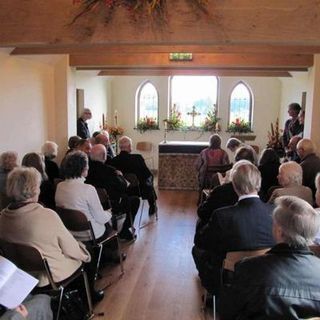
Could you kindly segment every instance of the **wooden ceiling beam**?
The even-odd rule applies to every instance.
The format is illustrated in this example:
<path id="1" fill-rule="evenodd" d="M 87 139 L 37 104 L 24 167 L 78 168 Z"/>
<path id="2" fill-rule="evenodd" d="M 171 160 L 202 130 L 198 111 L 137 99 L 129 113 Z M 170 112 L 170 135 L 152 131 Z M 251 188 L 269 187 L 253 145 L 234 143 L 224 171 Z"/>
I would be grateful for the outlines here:
<path id="1" fill-rule="evenodd" d="M 260 54 L 193 54 L 193 61 L 169 61 L 168 54 L 163 53 L 151 54 L 138 54 L 134 53 L 129 55 L 119 53 L 121 54 L 89 55 L 70 55 L 69 66 L 78 67 L 92 66 L 101 67 L 128 66 L 137 67 L 135 66 L 146 67 L 150 66 L 157 67 L 212 67 L 210 68 L 218 67 L 228 67 L 265 68 L 283 68 L 300 67 L 305 68 L 313 66 L 313 55 L 296 55 L 288 54 L 284 55 L 278 54 L 267 54 L 269 55 Z"/>
<path id="2" fill-rule="evenodd" d="M 179 52 L 202 53 L 243 53 L 286 54 L 313 54 L 320 53 L 320 46 L 279 45 L 257 44 L 220 45 L 214 44 L 185 44 L 167 45 L 163 44 L 159 45 L 150 43 L 142 44 L 136 44 L 132 44 L 92 45 L 63 45 L 41 46 L 24 46 L 15 48 L 11 53 L 13 55 L 24 55 L 47 54 L 96 54 L 131 53 L 162 53 Z"/>
<path id="3" fill-rule="evenodd" d="M 209 69 L 136 69 L 132 68 L 122 69 L 114 69 L 110 68 L 110 69 L 103 70 L 98 73 L 98 76 L 137 76 L 141 75 L 156 76 L 161 76 L 184 75 L 202 75 L 221 76 L 225 77 L 229 76 L 256 77 L 292 77 L 288 71 L 260 70 L 242 70 L 232 69 L 226 70 Z"/>

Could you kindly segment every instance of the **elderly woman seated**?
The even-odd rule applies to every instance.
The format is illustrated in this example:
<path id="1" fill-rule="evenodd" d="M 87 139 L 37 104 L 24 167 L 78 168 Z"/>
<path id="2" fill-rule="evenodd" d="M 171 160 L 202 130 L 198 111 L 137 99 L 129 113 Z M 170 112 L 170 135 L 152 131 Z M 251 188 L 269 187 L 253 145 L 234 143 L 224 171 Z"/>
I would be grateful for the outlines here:
<path id="1" fill-rule="evenodd" d="M 69 209 L 79 210 L 85 214 L 87 218 L 91 223 L 95 237 L 99 241 L 109 236 L 112 231 L 111 222 L 111 212 L 103 209 L 96 190 L 93 186 L 85 183 L 85 178 L 87 177 L 89 168 L 87 155 L 81 151 L 76 151 L 67 155 L 63 163 L 63 170 L 66 180 L 59 183 L 57 186 L 55 197 L 57 207 L 61 207 Z M 78 240 L 86 242 L 92 240 L 87 232 L 82 231 L 80 232 L 73 232 L 73 234 Z M 115 252 L 109 252 L 104 250 L 103 255 L 107 259 L 114 258 L 114 260 L 119 260 Z M 115 249 L 114 245 L 111 249 Z"/>
<path id="2" fill-rule="evenodd" d="M 84 245 L 76 241 L 72 235 L 65 227 L 59 217 L 53 210 L 45 208 L 38 203 L 38 199 L 40 191 L 41 175 L 35 168 L 16 168 L 9 174 L 7 184 L 7 192 L 12 201 L 8 207 L 1 212 L 0 219 L 0 234 L 2 239 L 10 242 L 28 245 L 36 247 L 48 262 L 55 282 L 63 281 L 73 274 L 84 262 L 89 262 L 91 258 Z M 40 287 L 47 286 L 49 282 L 45 274 L 40 274 L 38 277 Z M 93 282 L 94 281 L 90 281 L 93 297 L 97 300 L 103 296 L 100 292 L 96 293 L 93 289 Z M 94 271 L 87 275 L 93 280 L 94 276 Z"/>
<path id="3" fill-rule="evenodd" d="M 17 153 L 15 152 L 9 151 L 1 154 L 0 159 L 0 210 L 7 206 L 8 205 L 10 201 L 6 193 L 6 183 L 7 177 L 11 170 L 13 170 L 16 166 L 17 168 Z"/>
<path id="4" fill-rule="evenodd" d="M 320 312 L 320 259 L 315 257 L 308 247 L 312 242 L 319 227 L 319 214 L 305 201 L 293 196 L 283 196 L 276 200 L 276 207 L 273 213 L 273 234 L 277 244 L 263 256 L 245 259 L 236 265 L 234 277 L 231 287 L 225 288 L 221 298 L 220 315 L 220 320 L 235 319 L 304 319 L 319 316 Z"/>
<path id="5" fill-rule="evenodd" d="M 302 185 L 302 177 L 303 175 L 301 166 L 297 162 L 291 161 L 282 164 L 279 168 L 278 181 L 281 187 L 276 189 L 273 191 L 269 200 L 270 203 L 273 203 L 277 197 L 282 196 L 288 195 L 292 196 L 296 196 L 306 201 L 311 205 L 313 205 L 313 201 L 312 192 L 310 188 Z"/>
<path id="6" fill-rule="evenodd" d="M 54 189 L 53 183 L 49 180 L 47 175 L 46 173 L 46 169 L 43 155 L 38 153 L 32 152 L 33 153 L 28 153 L 23 157 L 22 162 L 22 166 L 28 167 L 32 167 L 36 169 L 37 169 L 41 176 L 41 181 L 39 198 L 39 202 L 45 206 L 46 207 L 55 210 Z"/>
<path id="7" fill-rule="evenodd" d="M 43 145 L 41 150 L 45 158 L 45 171 L 49 179 L 53 184 L 54 180 L 55 179 L 61 178 L 60 177 L 59 168 L 56 162 L 52 161 L 57 157 L 58 151 L 58 146 L 55 142 L 51 141 L 46 141 Z"/>

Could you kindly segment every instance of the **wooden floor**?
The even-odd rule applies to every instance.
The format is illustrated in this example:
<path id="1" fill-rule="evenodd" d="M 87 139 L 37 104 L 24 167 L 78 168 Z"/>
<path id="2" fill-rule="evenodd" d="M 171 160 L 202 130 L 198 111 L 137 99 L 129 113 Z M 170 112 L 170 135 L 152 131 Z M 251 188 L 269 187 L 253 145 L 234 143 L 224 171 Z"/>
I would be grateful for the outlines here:
<path id="1" fill-rule="evenodd" d="M 191 254 L 196 217 L 196 204 L 198 193 L 190 191 L 160 191 L 158 194 L 159 220 L 140 230 L 137 241 L 124 246 L 124 251 L 128 254 L 125 263 L 125 274 L 119 279 L 119 267 L 109 267 L 103 270 L 103 278 L 97 282 L 97 287 L 101 288 L 109 284 L 105 291 L 105 298 L 95 308 L 96 312 L 104 312 L 105 316 L 95 319 L 122 320 L 168 320 L 181 319 L 185 320 L 212 319 L 209 312 L 203 313 L 201 299 L 202 292 Z M 146 207 L 144 217 L 149 220 Z"/>

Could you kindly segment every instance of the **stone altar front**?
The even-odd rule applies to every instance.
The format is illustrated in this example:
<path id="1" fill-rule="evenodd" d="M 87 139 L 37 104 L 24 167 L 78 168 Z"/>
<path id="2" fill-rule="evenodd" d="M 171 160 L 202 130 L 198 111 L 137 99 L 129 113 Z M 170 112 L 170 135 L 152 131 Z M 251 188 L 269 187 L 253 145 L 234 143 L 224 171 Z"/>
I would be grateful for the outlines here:
<path id="1" fill-rule="evenodd" d="M 200 153 L 203 149 L 208 147 L 208 142 L 180 141 L 168 141 L 159 143 L 159 168 L 158 189 L 185 190 L 198 190 L 198 173 L 195 167 L 195 163 Z"/>

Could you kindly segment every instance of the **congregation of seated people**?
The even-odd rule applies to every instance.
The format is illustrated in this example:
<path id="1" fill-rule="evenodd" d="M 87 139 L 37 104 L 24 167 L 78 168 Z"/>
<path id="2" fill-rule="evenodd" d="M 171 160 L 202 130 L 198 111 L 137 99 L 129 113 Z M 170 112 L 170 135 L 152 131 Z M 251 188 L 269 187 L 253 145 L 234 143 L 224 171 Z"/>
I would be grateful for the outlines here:
<path id="1" fill-rule="evenodd" d="M 314 255 L 312 245 L 320 243 L 320 213 L 318 208 L 320 204 L 320 161 L 312 141 L 299 135 L 295 136 L 287 132 L 286 152 L 281 160 L 275 149 L 268 148 L 262 151 L 258 163 L 252 148 L 232 138 L 227 144 L 227 148 L 235 153 L 234 164 L 230 172 L 229 181 L 220 180 L 218 186 L 214 185 L 207 196 L 199 205 L 197 210 L 198 216 L 192 253 L 201 283 L 206 293 L 203 297 L 205 305 L 212 307 L 213 302 L 220 319 L 292 319 L 311 318 L 320 315 L 320 259 Z M 239 254 L 239 261 L 233 261 L 234 267 L 230 272 L 228 268 L 230 254 L 235 252 Z M 240 260 L 240 254 L 247 255 L 260 255 Z M 295 122 L 298 132 L 302 126 Z M 287 130 L 292 130 L 291 126 L 287 125 Z"/>
<path id="2" fill-rule="evenodd" d="M 74 136 L 69 138 L 67 151 L 61 162 L 60 168 L 54 160 L 58 153 L 58 145 L 52 141 L 45 142 L 41 149 L 41 153 L 31 152 L 23 156 L 20 167 L 16 152 L 5 152 L 0 155 L 0 203 L 1 207 L 0 222 L 0 240 L 12 243 L 22 244 L 35 247 L 48 262 L 54 282 L 58 283 L 70 278 L 82 265 L 87 274 L 92 301 L 94 304 L 104 298 L 104 292 L 95 289 L 96 272 L 98 253 L 92 246 L 92 239 L 88 231 L 69 231 L 59 216 L 59 209 L 63 208 L 81 211 L 91 223 L 95 241 L 102 242 L 117 230 L 120 241 L 131 241 L 136 239 L 134 224 L 136 215 L 139 209 L 141 196 L 148 200 L 150 206 L 149 213 L 151 217 L 157 210 L 156 195 L 153 185 L 153 176 L 141 156 L 131 154 L 131 139 L 125 136 L 120 143 L 121 154 L 125 153 L 130 159 L 117 158 L 110 143 L 109 136 L 105 130 L 97 134 L 91 139 Z M 119 249 L 117 240 L 102 246 L 101 265 L 118 263 L 127 257 Z M 127 173 L 136 174 L 141 184 L 142 195 L 130 189 L 130 183 L 123 177 Z M 8 317 L 3 319 L 25 318 L 29 311 L 23 306 L 5 313 Z M 37 274 L 39 288 L 46 289 L 51 286 L 46 273 Z M 71 288 L 78 291 L 81 299 L 86 302 L 87 296 L 85 285 L 80 281 Z M 108 202 L 104 203 L 98 193 L 99 189 L 104 189 Z M 28 314 L 33 314 L 34 308 L 28 299 L 25 304 L 33 309 Z M 40 319 L 50 319 L 51 315 L 38 318 Z M 108 163 L 115 158 L 114 167 Z M 52 312 L 48 309 L 44 314 Z"/>

